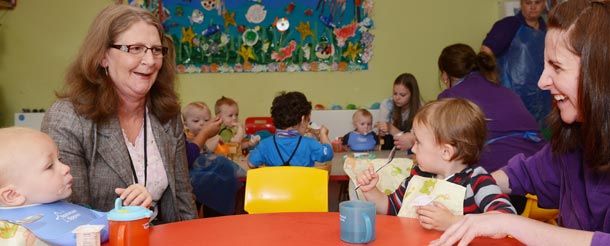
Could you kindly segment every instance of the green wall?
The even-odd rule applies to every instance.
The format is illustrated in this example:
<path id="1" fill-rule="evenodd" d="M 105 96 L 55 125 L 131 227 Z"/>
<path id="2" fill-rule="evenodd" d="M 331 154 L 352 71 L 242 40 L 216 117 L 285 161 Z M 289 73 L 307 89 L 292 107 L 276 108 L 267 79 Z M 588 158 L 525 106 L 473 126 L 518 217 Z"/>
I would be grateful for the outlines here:
<path id="1" fill-rule="evenodd" d="M 497 0 L 376 0 L 374 17 L 375 29 L 374 54 L 367 71 L 351 72 L 253 73 L 229 74 L 180 74 L 177 88 L 183 102 L 201 100 L 213 105 L 216 99 L 223 95 L 238 100 L 242 120 L 249 116 L 267 115 L 274 95 L 281 90 L 291 91 L 296 90 L 304 92 L 313 103 L 327 105 L 335 104 L 344 105 L 351 103 L 361 106 L 366 106 L 390 96 L 393 79 L 402 72 L 411 72 L 417 77 L 424 100 L 434 99 L 440 90 L 436 60 L 442 48 L 453 43 L 460 42 L 468 44 L 477 50 L 483 38 L 498 16 Z M 54 91 L 61 88 L 66 68 L 75 55 L 90 23 L 98 11 L 115 1 L 107 0 L 63 0 L 59 1 L 39 0 L 19 1 L 16 10 L 0 11 L 0 126 L 13 126 L 13 115 L 23 108 L 48 108 L 55 99 Z"/>

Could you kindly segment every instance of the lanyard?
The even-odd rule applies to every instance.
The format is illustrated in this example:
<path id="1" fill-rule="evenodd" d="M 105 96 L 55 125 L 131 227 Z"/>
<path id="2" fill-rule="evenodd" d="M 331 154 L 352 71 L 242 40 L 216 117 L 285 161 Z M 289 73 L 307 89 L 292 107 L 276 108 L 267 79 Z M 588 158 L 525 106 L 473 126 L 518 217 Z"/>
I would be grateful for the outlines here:
<path id="1" fill-rule="evenodd" d="M 144 187 L 146 187 L 147 177 L 147 122 L 146 111 L 145 109 L 144 116 L 143 124 L 144 132 Z M 129 157 L 131 165 L 130 165 L 134 179 L 136 184 L 139 183 L 136 173 L 133 161 L 132 160 L 131 155 L 129 155 Z"/>

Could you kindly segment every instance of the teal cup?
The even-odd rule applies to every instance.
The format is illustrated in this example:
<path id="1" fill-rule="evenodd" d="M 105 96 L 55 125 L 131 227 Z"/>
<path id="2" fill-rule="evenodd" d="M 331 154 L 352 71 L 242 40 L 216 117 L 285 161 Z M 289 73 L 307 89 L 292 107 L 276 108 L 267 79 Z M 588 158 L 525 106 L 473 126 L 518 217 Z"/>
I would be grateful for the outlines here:
<path id="1" fill-rule="evenodd" d="M 356 200 L 352 201 L 347 201 L 341 202 L 339 206 L 340 214 L 340 237 L 342 241 L 357 244 L 368 243 L 375 240 L 375 230 L 376 224 L 375 220 L 376 216 L 375 203 L 367 201 Z"/>

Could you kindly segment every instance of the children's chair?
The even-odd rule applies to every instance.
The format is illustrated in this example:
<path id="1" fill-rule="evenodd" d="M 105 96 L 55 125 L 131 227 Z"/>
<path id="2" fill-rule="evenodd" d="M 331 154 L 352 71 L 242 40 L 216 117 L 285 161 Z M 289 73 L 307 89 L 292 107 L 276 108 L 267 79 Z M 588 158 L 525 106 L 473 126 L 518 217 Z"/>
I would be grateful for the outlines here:
<path id="1" fill-rule="evenodd" d="M 557 225 L 558 209 L 545 209 L 538 207 L 537 196 L 530 194 L 526 194 L 527 201 L 523 213 L 520 215 L 526 217 L 544 222 L 555 225 Z"/>
<path id="2" fill-rule="evenodd" d="M 271 117 L 248 117 L 245 121 L 245 130 L 246 134 L 252 135 L 259 131 L 266 130 L 267 130 L 272 134 L 274 134 L 276 129 L 273 123 L 273 121 Z"/>
<path id="3" fill-rule="evenodd" d="M 282 212 L 328 212 L 328 171 L 316 168 L 296 166 L 280 166 L 278 167 L 266 167 L 248 170 L 245 191 L 244 210 L 251 214 Z"/>

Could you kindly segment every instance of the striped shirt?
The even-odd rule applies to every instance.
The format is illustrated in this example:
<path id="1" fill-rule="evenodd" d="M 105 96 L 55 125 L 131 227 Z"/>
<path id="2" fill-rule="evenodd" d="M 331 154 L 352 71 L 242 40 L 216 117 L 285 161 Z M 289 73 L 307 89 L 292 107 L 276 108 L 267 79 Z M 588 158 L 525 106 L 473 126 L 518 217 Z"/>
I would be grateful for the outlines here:
<path id="1" fill-rule="evenodd" d="M 455 174 L 447 179 L 446 181 L 466 187 L 466 192 L 464 200 L 464 214 L 482 213 L 490 211 L 495 211 L 516 214 L 516 211 L 510 202 L 508 195 L 504 194 L 491 175 L 482 167 L 469 167 Z M 401 207 L 405 192 L 409 182 L 412 176 L 417 175 L 431 178 L 436 175 L 421 171 L 416 164 L 411 171 L 411 175 L 404 180 L 394 193 L 388 195 L 389 202 L 388 211 L 388 215 L 397 215 Z"/>

